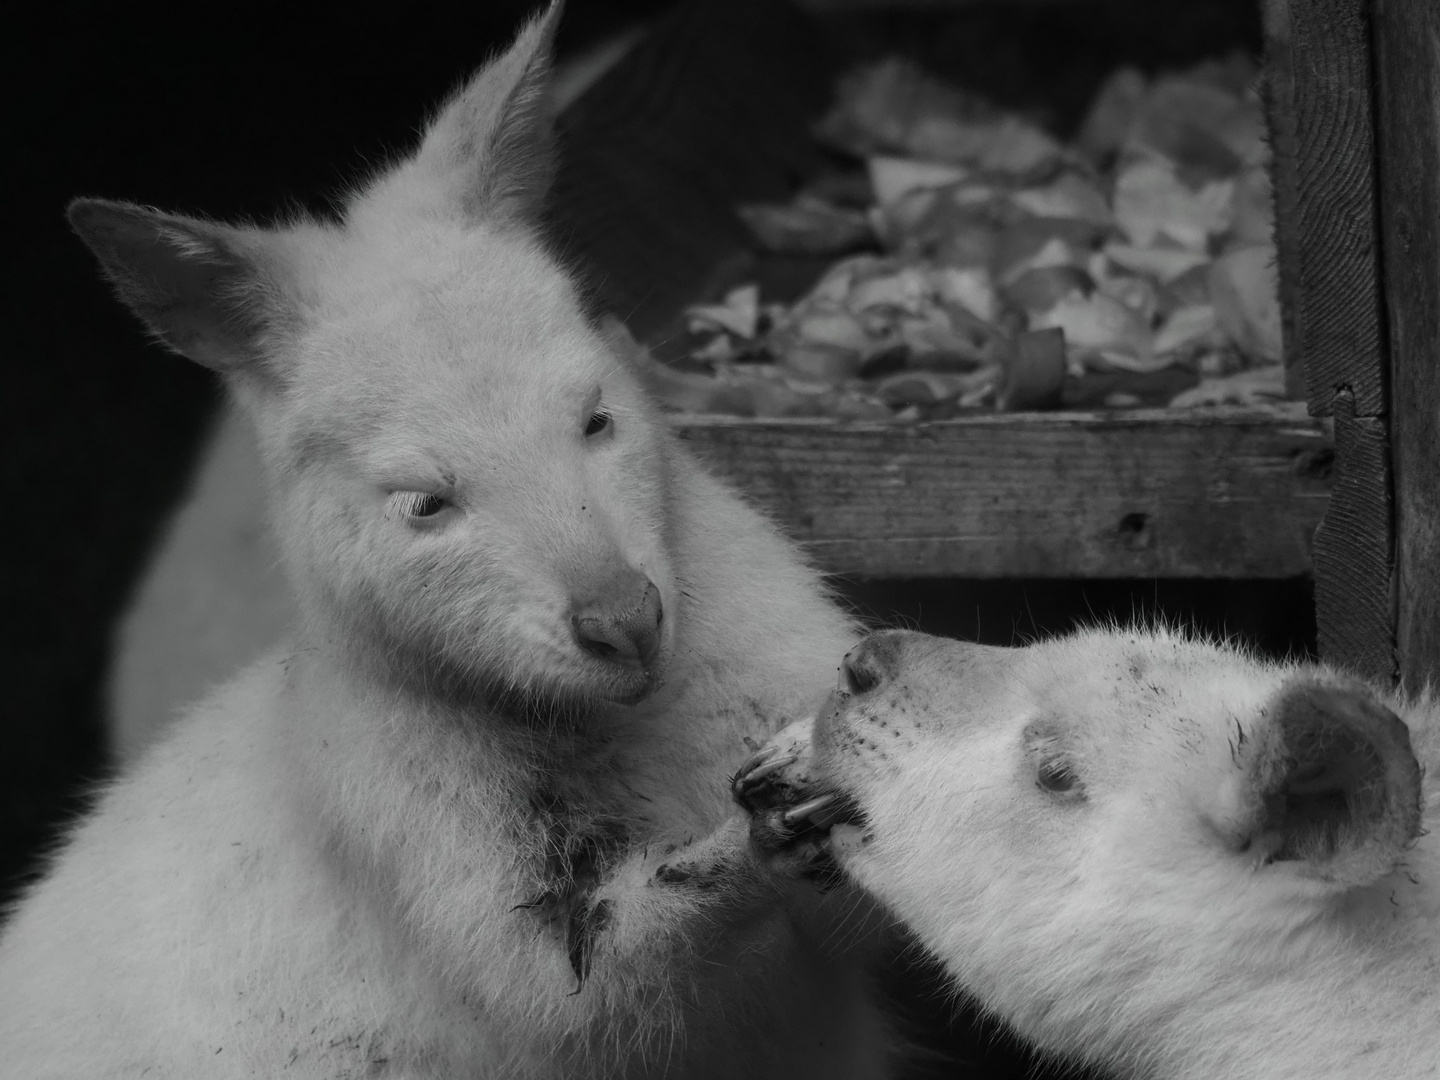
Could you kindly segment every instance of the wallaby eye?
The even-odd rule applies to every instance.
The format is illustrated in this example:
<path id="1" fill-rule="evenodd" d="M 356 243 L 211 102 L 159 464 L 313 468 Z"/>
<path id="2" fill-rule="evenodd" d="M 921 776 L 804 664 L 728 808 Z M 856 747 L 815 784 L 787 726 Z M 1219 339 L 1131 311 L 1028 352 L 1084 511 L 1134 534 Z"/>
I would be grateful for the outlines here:
<path id="1" fill-rule="evenodd" d="M 1077 768 L 1075 755 L 1069 748 L 1064 723 L 1054 716 L 1043 715 L 1031 721 L 1024 727 L 1023 738 L 1029 767 L 1034 769 L 1036 787 L 1064 801 L 1079 801 L 1085 799 L 1085 787 Z"/>
<path id="2" fill-rule="evenodd" d="M 1083 790 L 1078 776 L 1072 763 L 1063 757 L 1054 757 L 1042 761 L 1037 770 L 1037 785 L 1043 790 L 1056 794 L 1080 794 Z"/>
<path id="3" fill-rule="evenodd" d="M 419 519 L 432 518 L 446 508 L 448 504 L 444 498 L 429 492 L 411 491 L 395 491 L 390 495 L 387 505 L 387 516 L 396 516 L 408 519 Z"/>
<path id="4" fill-rule="evenodd" d="M 589 438 L 600 434 L 612 428 L 612 418 L 610 414 L 602 410 L 598 410 L 590 414 L 585 427 L 585 436 Z"/>

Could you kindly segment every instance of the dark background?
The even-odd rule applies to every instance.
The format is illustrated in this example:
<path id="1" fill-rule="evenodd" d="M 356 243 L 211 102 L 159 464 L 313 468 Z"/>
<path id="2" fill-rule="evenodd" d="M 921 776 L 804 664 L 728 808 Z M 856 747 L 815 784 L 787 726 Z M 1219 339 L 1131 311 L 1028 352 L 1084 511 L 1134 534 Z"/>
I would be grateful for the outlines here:
<path id="1" fill-rule="evenodd" d="M 12 25 L 1 46 L 8 115 L 3 285 L 6 392 L 0 397 L 5 503 L 0 531 L 9 646 L 0 651 L 7 699 L 0 709 L 0 902 L 35 871 L 37 858 L 106 767 L 99 706 L 110 629 L 183 482 L 220 396 L 208 372 L 147 342 L 136 322 L 111 298 L 90 257 L 63 222 L 63 206 L 75 195 L 99 195 L 222 218 L 266 218 L 300 207 L 327 214 L 348 181 L 413 145 L 424 114 L 510 35 L 531 5 L 525 0 L 474 1 L 452 6 L 405 5 L 382 15 L 336 4 L 289 10 L 212 6 L 134 11 L 73 4 L 33 10 L 29 26 Z M 1017 4 L 940 36 L 901 16 L 885 27 L 1008 104 L 1043 108 L 1060 129 L 1074 124 L 1099 79 L 1122 58 L 1154 67 L 1193 61 L 1230 43 L 1258 48 L 1258 20 L 1250 0 L 1107 0 L 1078 15 L 1079 4 Z M 1163 617 L 1235 634 L 1271 653 L 1314 651 L 1309 582 L 950 582 L 839 583 L 856 607 L 872 618 L 1006 645 L 1101 618 Z M 571 0 L 556 46 L 562 59 L 630 22 L 658 17 L 666 0 Z M 850 24 L 814 47 L 878 40 L 865 25 Z M 733 78 L 746 78 L 744 57 L 735 58 Z"/>

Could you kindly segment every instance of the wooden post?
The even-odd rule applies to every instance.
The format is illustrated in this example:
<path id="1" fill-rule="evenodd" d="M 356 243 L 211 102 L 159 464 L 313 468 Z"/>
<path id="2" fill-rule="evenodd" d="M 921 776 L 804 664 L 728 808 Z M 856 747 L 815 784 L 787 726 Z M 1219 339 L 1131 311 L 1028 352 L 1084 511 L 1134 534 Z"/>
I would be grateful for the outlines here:
<path id="1" fill-rule="evenodd" d="M 1335 485 L 1325 518 L 1316 532 L 1314 556 L 1320 648 L 1324 658 L 1373 679 L 1389 682 L 1396 676 L 1394 561 L 1386 340 L 1381 291 L 1375 161 L 1373 73 L 1368 0 L 1265 0 L 1269 117 L 1275 135 L 1274 156 L 1281 294 L 1290 355 L 1303 360 L 1310 414 L 1334 419 L 1336 451 Z M 1426 8 L 1433 0 L 1410 0 L 1388 6 Z"/>
<path id="2" fill-rule="evenodd" d="M 1377 139 L 1385 302 L 1390 355 L 1391 413 L 1390 436 L 1395 498 L 1396 650 L 1400 679 L 1413 692 L 1428 682 L 1440 685 L 1440 144 L 1440 9 L 1435 0 L 1378 0 L 1373 33 L 1377 75 Z"/>

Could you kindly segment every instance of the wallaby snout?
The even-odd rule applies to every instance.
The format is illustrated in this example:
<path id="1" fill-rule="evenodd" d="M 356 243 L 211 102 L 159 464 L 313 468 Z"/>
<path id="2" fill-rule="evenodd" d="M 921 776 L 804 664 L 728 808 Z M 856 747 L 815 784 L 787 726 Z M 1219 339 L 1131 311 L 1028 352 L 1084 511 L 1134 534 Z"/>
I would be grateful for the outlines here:
<path id="1" fill-rule="evenodd" d="M 893 635 L 887 632 L 881 632 L 869 636 L 842 658 L 837 689 L 841 692 L 854 696 L 860 696 L 880 686 L 893 677 L 899 665 L 900 646 Z"/>
<path id="2" fill-rule="evenodd" d="M 577 597 L 572 604 L 572 625 L 577 643 L 587 652 L 600 659 L 632 669 L 649 670 L 659 651 L 660 629 L 663 614 L 659 588 L 641 572 L 627 568 L 612 576 L 590 595 Z"/>

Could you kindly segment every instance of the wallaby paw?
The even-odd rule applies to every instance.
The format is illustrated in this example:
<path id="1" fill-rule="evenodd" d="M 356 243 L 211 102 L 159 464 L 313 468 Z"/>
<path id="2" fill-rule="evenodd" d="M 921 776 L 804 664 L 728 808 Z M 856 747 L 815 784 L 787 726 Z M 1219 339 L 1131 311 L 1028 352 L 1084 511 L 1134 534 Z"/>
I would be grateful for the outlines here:
<path id="1" fill-rule="evenodd" d="M 849 819 L 849 800 L 827 787 L 814 771 L 810 737 L 812 724 L 808 719 L 790 725 L 745 761 L 731 781 L 732 794 L 738 804 L 750 815 L 750 843 L 766 860 L 773 871 L 827 879 L 833 866 L 827 847 L 831 825 Z"/>
<path id="2" fill-rule="evenodd" d="M 811 736 L 812 720 L 802 720 L 790 724 L 762 747 L 758 747 L 731 779 L 732 794 L 736 802 L 753 817 L 777 809 L 786 810 L 804 803 L 814 792 L 816 781 L 812 768 Z"/>
<path id="3" fill-rule="evenodd" d="M 654 880 L 662 885 L 685 886 L 702 889 L 714 888 L 725 879 L 727 867 L 714 863 L 706 864 L 680 861 L 662 864 L 654 873 Z"/>
<path id="4" fill-rule="evenodd" d="M 748 862 L 746 821 L 737 817 L 723 825 L 713 834 L 697 841 L 687 841 L 669 848 L 662 854 L 663 860 L 653 873 L 652 880 L 655 884 L 686 888 L 713 889 L 733 880 Z"/>

